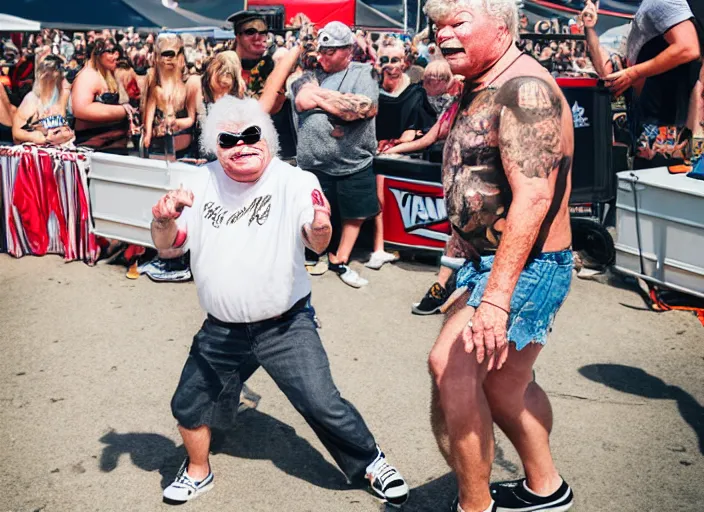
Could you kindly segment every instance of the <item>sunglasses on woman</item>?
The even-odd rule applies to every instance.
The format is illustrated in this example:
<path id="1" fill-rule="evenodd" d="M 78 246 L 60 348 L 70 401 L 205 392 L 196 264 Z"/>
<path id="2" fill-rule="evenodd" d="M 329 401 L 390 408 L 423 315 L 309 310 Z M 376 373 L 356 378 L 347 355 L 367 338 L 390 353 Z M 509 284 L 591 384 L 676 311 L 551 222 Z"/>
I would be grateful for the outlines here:
<path id="1" fill-rule="evenodd" d="M 181 51 L 177 52 L 172 50 L 167 50 L 160 53 L 160 56 L 164 58 L 173 58 L 177 56 L 177 55 L 181 53 Z"/>
<path id="2" fill-rule="evenodd" d="M 261 139 L 261 129 L 257 126 L 251 126 L 240 133 L 223 132 L 219 133 L 217 142 L 221 149 L 229 149 L 234 147 L 241 141 L 246 145 L 252 145 L 258 143 Z"/>
<path id="3" fill-rule="evenodd" d="M 402 61 L 403 60 L 398 57 L 394 57 L 390 58 L 386 56 L 379 57 L 379 61 L 381 65 L 385 65 L 390 63 L 393 64 L 398 64 L 402 62 Z"/>
<path id="4" fill-rule="evenodd" d="M 258 30 L 255 28 L 249 28 L 238 33 L 242 35 L 245 35 L 251 37 L 257 34 L 261 36 L 267 36 L 268 34 L 268 30 Z"/>
<path id="5" fill-rule="evenodd" d="M 119 49 L 116 47 L 110 47 L 102 49 L 98 53 L 98 55 L 106 54 L 110 54 L 119 53 Z"/>
<path id="6" fill-rule="evenodd" d="M 49 66 L 54 68 L 58 71 L 64 71 L 64 64 L 63 60 L 59 57 L 55 55 L 47 55 L 44 59 L 44 63 Z"/>

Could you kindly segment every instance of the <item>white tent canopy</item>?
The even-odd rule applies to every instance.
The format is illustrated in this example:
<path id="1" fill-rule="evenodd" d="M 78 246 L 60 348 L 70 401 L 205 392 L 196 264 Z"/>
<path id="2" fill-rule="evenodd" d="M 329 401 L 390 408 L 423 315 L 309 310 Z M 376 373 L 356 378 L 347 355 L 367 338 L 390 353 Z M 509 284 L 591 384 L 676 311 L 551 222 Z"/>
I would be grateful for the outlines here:
<path id="1" fill-rule="evenodd" d="M 30 20 L 6 14 L 0 13 L 0 32 L 37 32 L 41 30 L 41 26 L 40 22 Z"/>

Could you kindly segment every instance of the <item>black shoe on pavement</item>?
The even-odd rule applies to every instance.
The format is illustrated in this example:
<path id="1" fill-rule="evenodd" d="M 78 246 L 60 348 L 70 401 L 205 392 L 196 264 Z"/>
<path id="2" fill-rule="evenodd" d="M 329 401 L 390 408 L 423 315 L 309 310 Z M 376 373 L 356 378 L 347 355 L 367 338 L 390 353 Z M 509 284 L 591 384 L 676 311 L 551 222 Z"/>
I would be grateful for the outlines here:
<path id="1" fill-rule="evenodd" d="M 449 297 L 449 293 L 440 283 L 436 282 L 430 288 L 421 301 L 412 305 L 412 313 L 418 315 L 431 315 L 439 312 L 441 307 Z"/>
<path id="2" fill-rule="evenodd" d="M 532 492 L 527 486 L 525 478 L 519 480 L 495 483 L 491 484 L 491 495 L 497 505 L 496 512 L 525 511 L 535 512 L 542 511 L 563 512 L 568 510 L 574 505 L 574 495 L 568 484 L 563 480 L 562 485 L 554 493 L 549 496 L 540 496 Z"/>

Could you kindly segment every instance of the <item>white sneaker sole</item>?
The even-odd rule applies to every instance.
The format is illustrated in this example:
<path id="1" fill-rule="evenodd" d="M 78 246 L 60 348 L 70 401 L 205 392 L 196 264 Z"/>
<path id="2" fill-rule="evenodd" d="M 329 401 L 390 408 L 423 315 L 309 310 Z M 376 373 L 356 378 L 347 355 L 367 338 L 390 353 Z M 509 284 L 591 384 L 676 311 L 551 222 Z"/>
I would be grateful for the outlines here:
<path id="1" fill-rule="evenodd" d="M 193 494 L 184 500 L 177 500 L 163 496 L 163 502 L 167 504 L 174 505 L 180 505 L 192 500 L 195 498 L 212 489 L 214 485 L 214 482 L 211 483 L 198 490 Z"/>
<path id="2" fill-rule="evenodd" d="M 403 502 L 395 503 L 392 502 L 379 491 L 370 484 L 369 487 L 376 497 L 381 501 L 391 507 L 396 508 L 401 508 L 407 503 L 410 496 L 410 492 L 405 495 Z"/>
<path id="3" fill-rule="evenodd" d="M 574 504 L 574 501 L 570 502 L 570 503 L 563 505 L 557 507 L 544 509 L 529 507 L 521 509 L 513 509 L 498 507 L 496 509 L 497 512 L 517 512 L 526 511 L 528 512 L 534 510 L 537 512 L 565 512 L 572 508 Z"/>

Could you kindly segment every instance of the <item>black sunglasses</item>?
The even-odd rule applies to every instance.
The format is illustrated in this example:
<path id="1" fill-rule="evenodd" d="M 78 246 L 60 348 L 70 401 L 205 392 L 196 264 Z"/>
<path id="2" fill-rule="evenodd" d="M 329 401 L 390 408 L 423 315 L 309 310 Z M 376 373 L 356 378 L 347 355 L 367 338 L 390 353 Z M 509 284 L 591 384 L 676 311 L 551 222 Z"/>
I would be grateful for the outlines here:
<path id="1" fill-rule="evenodd" d="M 240 133 L 222 132 L 218 134 L 218 145 L 223 149 L 229 149 L 235 147 L 241 140 L 246 145 L 252 145 L 258 143 L 261 139 L 261 129 L 257 126 L 251 126 Z"/>
<path id="2" fill-rule="evenodd" d="M 182 51 L 176 52 L 172 50 L 167 50 L 160 53 L 160 56 L 166 58 L 172 58 L 181 53 L 182 53 Z"/>
<path id="3" fill-rule="evenodd" d="M 240 35 L 243 34 L 250 37 L 255 35 L 256 34 L 261 35 L 259 36 L 264 36 L 268 35 L 268 30 L 258 30 L 254 28 L 249 28 L 247 29 L 239 32 Z"/>
<path id="4" fill-rule="evenodd" d="M 110 48 L 105 48 L 99 51 L 98 54 L 99 55 L 106 54 L 106 53 L 110 54 L 119 53 L 120 50 L 116 47 L 108 47 Z"/>
<path id="5" fill-rule="evenodd" d="M 386 56 L 379 57 L 379 61 L 381 65 L 385 65 L 389 63 L 393 64 L 397 64 L 403 62 L 401 61 L 403 60 L 398 57 L 394 57 L 390 59 L 390 58 Z"/>

